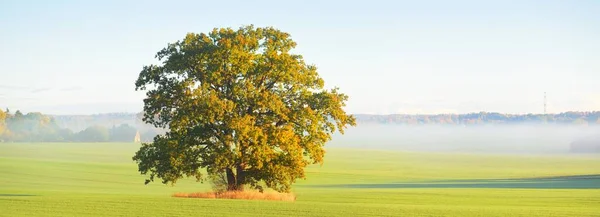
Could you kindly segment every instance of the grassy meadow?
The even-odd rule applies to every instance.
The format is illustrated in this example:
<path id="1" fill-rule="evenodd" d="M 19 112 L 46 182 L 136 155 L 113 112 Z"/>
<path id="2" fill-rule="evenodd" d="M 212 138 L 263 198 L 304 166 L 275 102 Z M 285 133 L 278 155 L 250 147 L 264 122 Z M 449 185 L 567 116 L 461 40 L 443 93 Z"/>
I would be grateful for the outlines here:
<path id="1" fill-rule="evenodd" d="M 170 197 L 175 192 L 194 192 L 210 190 L 210 185 L 198 183 L 190 179 L 180 181 L 174 186 L 167 186 L 157 182 L 146 185 L 131 157 L 140 145 L 131 143 L 81 144 L 74 143 L 0 144 L 0 216 L 486 216 L 600 216 L 600 155 L 506 155 L 406 152 L 341 148 L 329 148 L 323 166 L 314 165 L 307 169 L 307 179 L 298 181 L 293 188 L 298 200 L 294 202 L 180 198 Z"/>

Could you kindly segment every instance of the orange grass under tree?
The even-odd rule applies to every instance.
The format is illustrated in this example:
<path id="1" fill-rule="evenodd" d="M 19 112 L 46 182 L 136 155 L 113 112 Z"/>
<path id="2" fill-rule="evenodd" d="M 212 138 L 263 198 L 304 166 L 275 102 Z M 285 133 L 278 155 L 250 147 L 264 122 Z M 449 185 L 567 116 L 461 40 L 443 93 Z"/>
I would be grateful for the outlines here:
<path id="1" fill-rule="evenodd" d="M 269 192 L 247 191 L 226 191 L 224 192 L 207 192 L 185 193 L 177 193 L 173 194 L 173 197 L 192 198 L 222 199 L 233 199 L 256 200 L 265 200 L 288 201 L 296 201 L 296 196 L 291 193 Z"/>

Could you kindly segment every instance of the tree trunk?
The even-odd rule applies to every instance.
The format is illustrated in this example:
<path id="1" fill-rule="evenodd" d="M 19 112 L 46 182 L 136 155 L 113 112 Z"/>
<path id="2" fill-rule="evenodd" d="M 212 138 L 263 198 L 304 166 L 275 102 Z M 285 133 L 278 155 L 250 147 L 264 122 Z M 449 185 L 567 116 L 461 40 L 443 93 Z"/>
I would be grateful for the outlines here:
<path id="1" fill-rule="evenodd" d="M 228 184 L 227 189 L 229 191 L 243 191 L 244 189 L 245 177 L 245 173 L 242 166 L 238 165 L 234 173 L 233 169 L 229 168 L 226 169 L 227 183 Z"/>
<path id="2" fill-rule="evenodd" d="M 228 168 L 226 170 L 227 182 L 228 186 L 227 187 L 227 191 L 232 191 L 236 190 L 236 180 L 235 175 L 232 169 Z"/>
<path id="3" fill-rule="evenodd" d="M 242 165 L 238 165 L 236 168 L 237 175 L 236 176 L 236 184 L 237 184 L 236 188 L 238 191 L 242 191 L 244 190 L 245 178 L 245 173 L 244 169 Z"/>

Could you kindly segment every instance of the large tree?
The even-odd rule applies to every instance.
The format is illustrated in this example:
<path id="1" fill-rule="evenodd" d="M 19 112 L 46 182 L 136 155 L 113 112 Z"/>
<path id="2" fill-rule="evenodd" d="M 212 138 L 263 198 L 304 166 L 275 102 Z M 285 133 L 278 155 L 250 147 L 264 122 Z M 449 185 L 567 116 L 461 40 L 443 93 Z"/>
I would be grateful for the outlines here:
<path id="1" fill-rule="evenodd" d="M 304 168 L 310 164 L 322 164 L 325 152 L 324 145 L 336 130 L 343 134 L 346 127 L 355 125 L 355 118 L 342 110 L 348 97 L 337 88 L 325 89 L 323 79 L 318 75 L 316 66 L 305 63 L 302 56 L 291 52 L 296 45 L 289 34 L 271 27 L 259 28 L 252 26 L 244 26 L 236 30 L 229 28 L 215 28 L 209 33 L 188 33 L 183 40 L 170 44 L 155 55 L 161 64 L 144 66 L 135 84 L 137 90 L 147 91 L 144 101 L 144 121 L 157 127 L 169 129 L 165 135 L 156 136 L 152 143 L 144 143 L 132 159 L 138 163 L 140 173 L 149 175 L 146 184 L 160 177 L 163 183 L 174 183 L 185 176 L 194 177 L 199 181 L 206 179 L 201 172 L 205 169 L 209 175 L 223 174 L 227 183 L 227 190 L 244 190 L 244 186 L 262 189 L 263 185 L 281 192 L 288 192 L 296 179 L 305 177 Z"/>

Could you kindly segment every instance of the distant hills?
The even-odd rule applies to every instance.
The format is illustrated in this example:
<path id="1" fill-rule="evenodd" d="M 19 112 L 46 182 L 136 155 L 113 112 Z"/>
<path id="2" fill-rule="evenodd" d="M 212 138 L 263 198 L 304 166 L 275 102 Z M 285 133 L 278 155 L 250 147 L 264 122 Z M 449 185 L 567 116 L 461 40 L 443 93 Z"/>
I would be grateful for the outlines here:
<path id="1" fill-rule="evenodd" d="M 494 124 L 556 124 L 593 125 L 600 124 L 600 111 L 591 111 L 589 112 L 567 112 L 555 114 L 525 114 L 521 115 L 496 113 L 492 112 L 485 112 L 462 114 L 446 114 L 424 115 L 391 114 L 387 115 L 353 114 L 357 119 L 357 124 L 390 124 L 413 125 L 425 125 L 429 124 L 444 125 L 471 125 Z M 142 122 L 142 113 L 104 113 L 106 114 L 82 115 L 52 115 L 59 127 L 68 128 L 75 131 L 82 130 L 89 126 L 98 125 L 109 127 L 122 124 L 126 124 L 140 128 L 148 128 L 150 126 Z"/>

